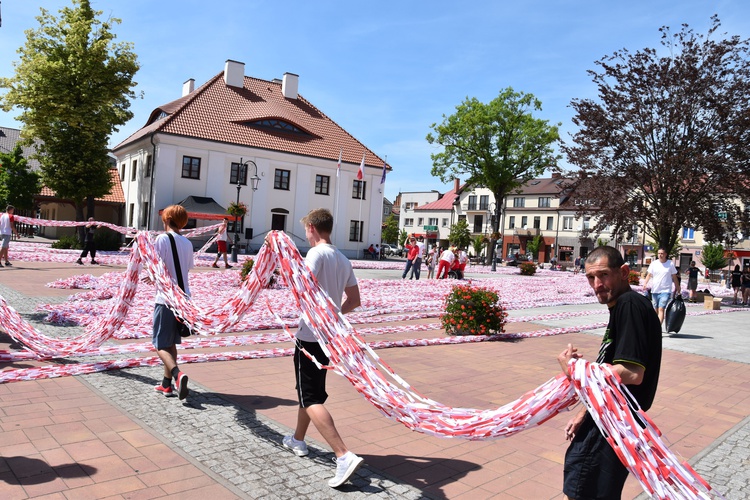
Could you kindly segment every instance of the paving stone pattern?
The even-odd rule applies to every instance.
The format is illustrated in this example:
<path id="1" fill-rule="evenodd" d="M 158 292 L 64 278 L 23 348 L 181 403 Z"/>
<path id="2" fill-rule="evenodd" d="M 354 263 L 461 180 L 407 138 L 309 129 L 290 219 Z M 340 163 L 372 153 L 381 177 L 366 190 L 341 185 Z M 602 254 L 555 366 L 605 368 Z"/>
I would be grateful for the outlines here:
<path id="1" fill-rule="evenodd" d="M 222 477 L 248 498 L 280 499 L 295 498 L 384 498 L 417 499 L 430 498 L 416 488 L 398 484 L 364 465 L 347 484 L 337 490 L 329 487 L 326 482 L 336 473 L 332 453 L 308 443 L 310 454 L 305 457 L 298 457 L 281 446 L 282 437 L 291 431 L 256 413 L 242 409 L 223 397 L 215 394 L 193 382 L 189 382 L 190 394 L 184 402 L 175 397 L 166 397 L 154 391 L 153 386 L 161 382 L 162 369 L 147 367 L 87 375 L 81 377 L 129 415 L 136 418 L 158 435 L 174 449 L 178 449 L 204 469 Z"/>

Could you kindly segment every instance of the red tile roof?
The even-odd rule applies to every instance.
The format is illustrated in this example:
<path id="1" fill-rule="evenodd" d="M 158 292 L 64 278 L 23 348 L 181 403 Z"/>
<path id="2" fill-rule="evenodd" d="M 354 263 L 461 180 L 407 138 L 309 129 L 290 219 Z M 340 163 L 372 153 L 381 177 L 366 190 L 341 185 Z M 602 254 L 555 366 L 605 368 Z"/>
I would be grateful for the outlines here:
<path id="1" fill-rule="evenodd" d="M 465 184 L 456 191 L 455 188 L 447 192 L 439 199 L 414 208 L 415 211 L 424 210 L 452 210 L 455 203 L 460 193 L 462 192 L 466 185 Z"/>
<path id="2" fill-rule="evenodd" d="M 343 162 L 359 165 L 366 152 L 365 166 L 382 170 L 384 161 L 300 95 L 297 99 L 288 99 L 283 96 L 280 82 L 263 80 L 245 76 L 243 88 L 228 86 L 220 73 L 186 96 L 158 107 L 151 115 L 147 124 L 114 148 L 114 152 L 154 132 L 240 145 L 338 161 L 339 151 L 343 151 Z M 278 119 L 294 125 L 305 133 L 301 134 L 247 125 L 264 119 Z M 168 115 L 157 120 L 162 113 Z"/>
<path id="3" fill-rule="evenodd" d="M 125 198 L 120 179 L 118 170 L 115 168 L 110 168 L 109 171 L 112 183 L 112 189 L 110 193 L 102 197 L 98 197 L 94 200 L 101 202 L 125 204 Z M 55 192 L 47 186 L 43 186 L 42 190 L 38 196 L 48 198 L 59 198 Z"/>

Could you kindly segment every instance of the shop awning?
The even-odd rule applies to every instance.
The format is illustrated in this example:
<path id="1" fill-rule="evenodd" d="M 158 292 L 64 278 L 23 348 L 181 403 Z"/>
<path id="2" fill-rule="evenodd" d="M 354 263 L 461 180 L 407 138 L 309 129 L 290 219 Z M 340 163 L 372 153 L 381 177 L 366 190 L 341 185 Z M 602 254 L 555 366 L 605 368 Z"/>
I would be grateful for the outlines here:
<path id="1" fill-rule="evenodd" d="M 189 196 L 177 204 L 182 206 L 187 210 L 189 219 L 208 220 L 222 220 L 226 218 L 232 219 L 227 213 L 227 209 L 218 204 L 214 199 L 210 197 Z M 163 211 L 163 209 L 159 211 L 160 216 Z"/>

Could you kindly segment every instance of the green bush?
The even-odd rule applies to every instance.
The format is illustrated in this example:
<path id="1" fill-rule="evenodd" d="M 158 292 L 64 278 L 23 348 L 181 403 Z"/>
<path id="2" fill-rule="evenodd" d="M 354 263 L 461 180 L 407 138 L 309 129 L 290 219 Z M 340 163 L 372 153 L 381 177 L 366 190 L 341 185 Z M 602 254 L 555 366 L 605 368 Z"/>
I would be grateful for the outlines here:
<path id="1" fill-rule="evenodd" d="M 445 312 L 441 317 L 441 323 L 447 334 L 454 335 L 490 335 L 503 332 L 507 314 L 500 302 L 497 293 L 488 289 L 466 285 L 459 285 L 454 287 L 450 294 L 446 297 Z"/>
<path id="2" fill-rule="evenodd" d="M 537 266 L 533 263 L 529 262 L 526 262 L 519 264 L 520 272 L 523 275 L 530 276 L 534 275 L 537 269 Z"/>
<path id="3" fill-rule="evenodd" d="M 245 260 L 240 270 L 241 278 L 243 281 L 251 271 L 254 265 L 254 260 L 250 259 L 246 259 L 248 260 Z"/>
<path id="4" fill-rule="evenodd" d="M 82 245 L 78 240 L 76 236 L 63 236 L 56 241 L 52 243 L 51 247 L 57 249 L 82 249 Z"/>
<path id="5" fill-rule="evenodd" d="M 94 236 L 95 245 L 97 250 L 108 251 L 117 251 L 120 249 L 122 241 L 122 237 L 120 233 L 114 231 L 106 227 L 96 229 Z"/>

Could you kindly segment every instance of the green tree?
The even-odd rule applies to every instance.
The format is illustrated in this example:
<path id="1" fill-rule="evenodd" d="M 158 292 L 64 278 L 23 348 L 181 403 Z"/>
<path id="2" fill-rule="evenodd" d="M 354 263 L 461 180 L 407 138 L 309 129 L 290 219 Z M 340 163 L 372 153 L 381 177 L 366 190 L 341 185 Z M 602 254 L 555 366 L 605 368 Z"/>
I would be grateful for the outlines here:
<path id="1" fill-rule="evenodd" d="M 472 247 L 474 251 L 474 256 L 479 257 L 483 249 L 487 245 L 488 241 L 485 237 L 481 235 L 476 235 L 472 240 Z"/>
<path id="2" fill-rule="evenodd" d="M 431 155 L 433 163 L 431 173 L 446 183 L 464 174 L 468 175 L 467 184 L 485 186 L 493 193 L 495 201 L 495 212 L 492 221 L 493 228 L 488 259 L 492 258 L 499 229 L 500 213 L 506 196 L 532 179 L 539 176 L 547 169 L 556 170 L 559 156 L 555 154 L 553 144 L 559 139 L 558 128 L 560 124 L 550 125 L 548 121 L 533 117 L 532 112 L 541 111 L 541 102 L 531 94 L 516 92 L 509 87 L 500 92 L 497 98 L 485 104 L 474 98 L 466 98 L 451 116 L 443 116 L 443 123 L 430 125 L 435 134 L 429 133 L 426 138 L 429 143 L 441 146 L 442 150 Z"/>
<path id="3" fill-rule="evenodd" d="M 717 33 L 720 23 L 715 15 L 707 35 L 698 35 L 686 25 L 674 35 L 667 26 L 660 28 L 663 50 L 646 48 L 633 53 L 624 48 L 595 62 L 599 69 L 589 72 L 598 90 L 598 99 L 574 99 L 570 105 L 576 112 L 572 122 L 579 127 L 570 145 L 561 147 L 570 162 L 580 168 L 576 196 L 591 203 L 581 211 L 597 214 L 596 231 L 610 225 L 617 234 L 627 233 L 636 223 L 645 224 L 646 233 L 657 242 L 656 247 L 674 248 L 683 226 L 702 230 L 708 241 L 721 241 L 721 212 L 728 213 L 728 223 L 748 233 L 748 218 L 737 204 L 725 202 L 729 199 L 749 200 L 750 184 L 743 181 L 747 174 L 747 148 L 737 146 L 747 143 L 750 106 L 750 41 Z"/>
<path id="4" fill-rule="evenodd" d="M 538 259 L 538 253 L 544 241 L 542 235 L 538 235 L 534 237 L 534 238 L 527 242 L 526 247 L 527 251 L 531 253 L 535 261 L 539 260 Z"/>
<path id="5" fill-rule="evenodd" d="M 398 231 L 398 218 L 396 218 L 394 214 L 390 214 L 386 219 L 382 229 L 381 236 L 381 241 L 387 243 L 393 243 L 397 242 L 399 232 Z"/>
<path id="6" fill-rule="evenodd" d="M 701 256 L 701 262 L 708 270 L 717 270 L 727 266 L 727 260 L 724 255 L 724 250 L 723 245 L 719 244 L 709 243 L 703 246 Z"/>
<path id="7" fill-rule="evenodd" d="M 33 209 L 33 196 L 39 193 L 42 187 L 39 175 L 28 167 L 27 161 L 22 154 L 22 149 L 18 144 L 11 153 L 0 153 L 0 210 L 4 210 L 9 203 L 19 209 Z"/>
<path id="8" fill-rule="evenodd" d="M 468 223 L 465 219 L 461 219 L 450 227 L 448 239 L 449 239 L 450 243 L 460 248 L 468 248 L 471 238 L 471 234 Z"/>
<path id="9" fill-rule="evenodd" d="M 94 199 L 111 192 L 108 157 L 108 139 L 112 132 L 132 118 L 129 101 L 135 97 L 133 78 L 140 66 L 130 43 L 116 43 L 112 28 L 121 21 L 113 18 L 100 22 L 101 11 L 93 11 L 88 0 L 72 0 L 73 7 L 62 8 L 57 18 L 43 8 L 38 19 L 40 27 L 26 31 L 26 44 L 18 50 L 20 61 L 14 62 L 15 72 L 13 78 L 0 78 L 0 87 L 8 91 L 0 97 L 0 103 L 6 112 L 18 107 L 22 112 L 17 118 L 23 123 L 22 136 L 29 143 L 33 138 L 41 141 L 37 146 L 43 180 L 58 196 L 72 200 L 76 208 L 76 220 L 84 220 L 84 202 L 89 216 L 94 216 Z"/>
<path id="10" fill-rule="evenodd" d="M 408 238 L 408 234 L 406 230 L 404 229 L 403 228 L 399 234 L 398 240 L 398 244 L 401 248 L 405 245 L 406 241 Z"/>

